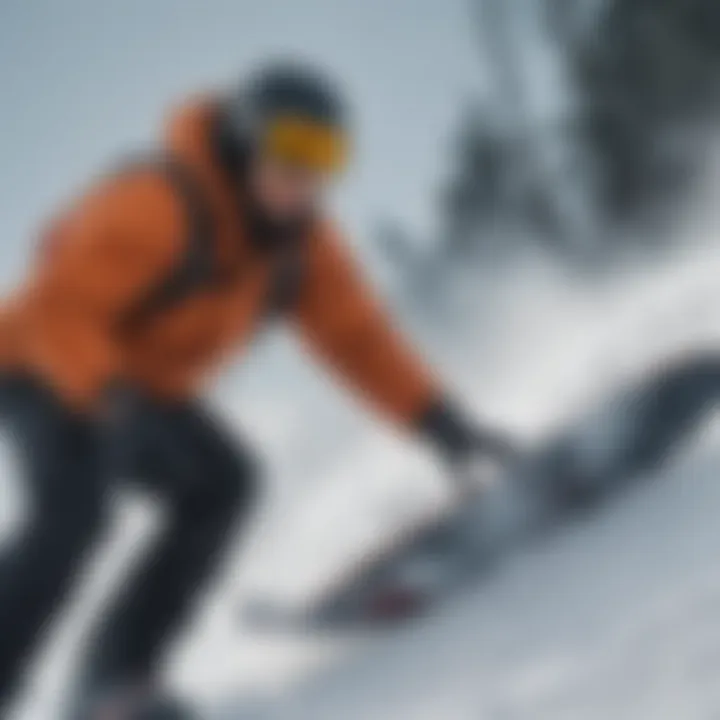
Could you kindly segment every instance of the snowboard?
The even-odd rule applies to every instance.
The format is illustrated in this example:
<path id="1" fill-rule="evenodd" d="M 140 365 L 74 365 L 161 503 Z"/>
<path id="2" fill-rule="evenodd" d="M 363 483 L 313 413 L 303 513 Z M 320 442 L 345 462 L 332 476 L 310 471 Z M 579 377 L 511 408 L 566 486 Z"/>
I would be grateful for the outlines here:
<path id="1" fill-rule="evenodd" d="M 437 605 L 456 596 L 463 586 L 478 582 L 515 549 L 531 543 L 532 538 L 600 506 L 604 500 L 623 491 L 647 477 L 690 437 L 712 408 L 720 387 L 720 358 L 692 357 L 614 391 L 604 400 L 576 416 L 506 468 L 500 480 L 437 511 L 393 537 L 338 576 L 311 607 L 290 610 L 270 598 L 255 599 L 242 605 L 243 618 L 253 626 L 267 630 L 332 630 L 394 626 L 431 612 Z"/>

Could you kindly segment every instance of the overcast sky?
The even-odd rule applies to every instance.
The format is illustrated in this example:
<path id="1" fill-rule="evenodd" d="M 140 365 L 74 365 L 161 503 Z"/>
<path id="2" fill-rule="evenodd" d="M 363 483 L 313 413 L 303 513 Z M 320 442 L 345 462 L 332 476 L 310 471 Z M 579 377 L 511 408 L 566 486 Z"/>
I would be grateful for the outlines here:
<path id="1" fill-rule="evenodd" d="M 185 94 L 233 77 L 263 56 L 297 52 L 326 64 L 346 85 L 355 105 L 359 138 L 357 162 L 339 198 L 339 208 L 353 230 L 365 227 L 378 215 L 392 213 L 419 226 L 430 216 L 429 203 L 443 167 L 448 135 L 458 112 L 460 100 L 482 85 L 466 0 L 62 0 L 0 0 L 0 217 L 2 221 L 2 279 L 13 273 L 25 255 L 32 230 L 61 198 L 71 194 L 93 170 L 106 167 L 119 152 L 144 146 L 156 136 L 165 108 Z"/>

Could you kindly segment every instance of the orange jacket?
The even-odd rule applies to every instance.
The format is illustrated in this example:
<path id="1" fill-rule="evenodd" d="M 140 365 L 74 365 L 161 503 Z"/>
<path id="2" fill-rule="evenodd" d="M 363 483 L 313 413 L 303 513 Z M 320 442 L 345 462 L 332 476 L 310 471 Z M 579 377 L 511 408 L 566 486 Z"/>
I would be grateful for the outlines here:
<path id="1" fill-rule="evenodd" d="M 179 398 L 191 395 L 230 349 L 246 347 L 260 321 L 271 275 L 270 262 L 254 253 L 244 234 L 236 196 L 214 162 L 210 137 L 213 106 L 202 103 L 184 109 L 171 121 L 167 141 L 169 151 L 189 166 L 201 183 L 214 214 L 216 260 L 222 265 L 241 264 L 250 269 L 238 282 L 191 294 L 182 302 L 154 318 L 143 331 L 130 337 L 118 332 L 118 320 L 144 292 L 169 272 L 186 246 L 185 210 L 166 180 L 155 171 L 138 169 L 104 179 L 65 212 L 25 285 L 4 307 L 0 317 L 0 361 L 6 367 L 17 367 L 39 374 L 76 408 L 89 409 L 98 401 L 104 387 L 113 380 L 125 379 L 160 397 Z M 400 339 L 370 295 L 344 245 L 326 222 L 313 233 L 306 246 L 305 270 L 300 295 L 290 312 L 311 351 L 336 369 L 342 377 L 389 416 L 400 422 L 412 422 L 438 395 L 434 381 Z"/>

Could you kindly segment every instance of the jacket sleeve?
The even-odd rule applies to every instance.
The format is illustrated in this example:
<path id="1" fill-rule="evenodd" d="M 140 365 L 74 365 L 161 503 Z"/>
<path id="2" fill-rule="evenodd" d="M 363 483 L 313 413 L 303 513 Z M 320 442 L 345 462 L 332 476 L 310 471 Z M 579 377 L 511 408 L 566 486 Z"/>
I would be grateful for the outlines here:
<path id="1" fill-rule="evenodd" d="M 120 317 L 154 281 L 171 268 L 183 235 L 182 208 L 162 178 L 146 173 L 134 173 L 108 180 L 68 211 L 55 228 L 42 252 L 27 300 L 30 354 L 33 364 L 66 401 L 76 408 L 91 409 L 107 384 L 123 377 L 124 365 L 122 345 L 116 333 Z"/>
<path id="2" fill-rule="evenodd" d="M 395 330 L 366 285 L 348 251 L 332 229 L 324 228 L 312 238 L 308 248 L 307 271 L 297 308 L 297 320 L 302 336 L 313 353 L 332 367 L 351 387 L 364 396 L 381 412 L 395 422 L 405 426 L 415 423 L 440 396 L 440 390 L 433 376 Z"/>

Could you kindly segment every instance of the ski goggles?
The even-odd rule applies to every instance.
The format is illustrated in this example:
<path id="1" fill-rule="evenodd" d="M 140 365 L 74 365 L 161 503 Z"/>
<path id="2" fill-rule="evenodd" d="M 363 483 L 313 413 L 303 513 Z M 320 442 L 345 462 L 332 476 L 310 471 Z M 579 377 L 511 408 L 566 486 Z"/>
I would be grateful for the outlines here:
<path id="1" fill-rule="evenodd" d="M 350 152 L 348 139 L 343 131 L 339 128 L 328 126 L 313 120 L 300 117 L 287 117 L 274 120 L 267 129 L 263 143 L 265 152 L 284 161 L 325 174 L 332 175 L 340 173 L 346 166 Z"/>

